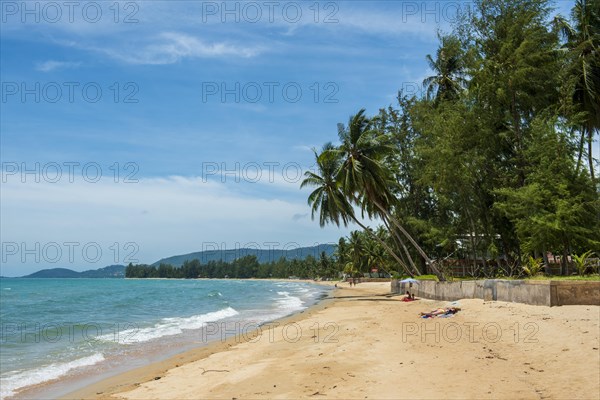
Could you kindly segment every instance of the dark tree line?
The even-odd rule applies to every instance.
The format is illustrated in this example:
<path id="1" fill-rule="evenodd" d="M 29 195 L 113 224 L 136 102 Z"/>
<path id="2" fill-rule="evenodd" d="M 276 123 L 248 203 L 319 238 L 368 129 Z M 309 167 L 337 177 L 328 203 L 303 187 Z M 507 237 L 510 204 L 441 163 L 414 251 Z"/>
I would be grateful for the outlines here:
<path id="1" fill-rule="evenodd" d="M 210 261 L 204 265 L 198 260 L 185 261 L 180 268 L 169 264 L 161 264 L 157 266 L 141 264 L 137 265 L 129 264 L 125 270 L 126 278 L 174 278 L 185 279 L 208 278 L 229 278 L 236 279 L 259 278 L 287 278 L 294 277 L 306 279 L 325 278 L 338 278 L 338 269 L 334 259 L 323 252 L 318 259 L 310 255 L 303 259 L 291 259 L 281 258 L 275 262 L 259 263 L 255 255 L 250 255 L 239 258 L 231 262 L 217 261 Z"/>

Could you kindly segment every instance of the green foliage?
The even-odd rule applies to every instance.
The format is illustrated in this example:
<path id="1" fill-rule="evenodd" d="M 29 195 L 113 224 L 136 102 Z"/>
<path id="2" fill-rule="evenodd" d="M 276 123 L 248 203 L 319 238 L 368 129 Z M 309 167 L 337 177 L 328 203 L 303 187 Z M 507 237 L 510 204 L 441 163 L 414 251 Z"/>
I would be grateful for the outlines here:
<path id="1" fill-rule="evenodd" d="M 543 263 L 541 259 L 537 259 L 531 256 L 529 256 L 526 261 L 524 266 L 522 266 L 523 272 L 529 277 L 533 277 L 539 275 L 541 272 L 543 267 Z"/>
<path id="2" fill-rule="evenodd" d="M 427 98 L 430 100 L 435 100 L 436 104 L 445 100 L 452 100 L 456 99 L 466 83 L 464 77 L 464 56 L 460 41 L 458 37 L 453 35 L 443 36 L 438 35 L 441 45 L 437 52 L 437 57 L 435 60 L 429 55 L 425 56 L 430 68 L 436 74 L 423 80 L 423 84 L 427 89 Z M 435 90 L 435 97 L 433 94 Z"/>
<path id="3" fill-rule="evenodd" d="M 436 276 L 434 275 L 421 275 L 417 277 L 415 277 L 415 279 L 420 280 L 432 280 L 436 281 L 438 280 Z"/>
<path id="4" fill-rule="evenodd" d="M 590 250 L 589 250 L 584 253 L 580 255 L 573 254 L 572 257 L 573 260 L 578 273 L 581 276 L 585 275 L 588 270 L 591 266 L 590 258 L 595 254 Z"/>
<path id="5" fill-rule="evenodd" d="M 396 280 L 401 279 L 404 277 L 399 273 L 396 271 L 391 271 L 391 278 Z"/>
<path id="6" fill-rule="evenodd" d="M 157 267 L 149 265 L 128 265 L 125 272 L 127 278 L 173 278 L 184 279 L 207 278 L 233 278 L 237 279 L 258 278 L 285 278 L 294 277 L 308 279 L 312 279 L 320 277 L 337 278 L 340 272 L 335 266 L 335 260 L 322 252 L 318 261 L 312 254 L 303 259 L 290 259 L 282 258 L 275 262 L 259 263 L 255 255 L 250 255 L 238 258 L 232 262 L 216 261 L 211 261 L 203 265 L 198 260 L 186 261 L 180 268 L 167 264 L 161 264 Z"/>
<path id="7" fill-rule="evenodd" d="M 594 177 L 592 153 L 593 137 L 600 127 L 600 0 L 576 0 L 570 22 L 556 15 L 554 27 L 550 26 L 552 4 L 546 0 L 477 0 L 471 10 L 459 16 L 452 32 L 440 36 L 440 45 L 435 55 L 426 57 L 434 74 L 423 81 L 428 95 L 408 97 L 399 92 L 397 104 L 386 106 L 370 119 L 363 109 L 351 117 L 347 125 L 338 125 L 339 144 L 328 143 L 317 156 L 318 174 L 307 174 L 303 186 L 317 187 L 308 198 L 314 214 L 319 213 L 321 225 L 357 222 L 366 234 L 350 236 L 338 256 L 338 271 L 350 261 L 363 273 L 375 264 L 410 276 L 433 272 L 440 279 L 453 274 L 443 260 L 453 258 L 468 264 L 471 275 L 488 277 L 521 275 L 522 254 L 579 254 L 589 249 L 600 249 L 600 182 Z M 383 223 L 379 230 L 368 229 L 354 214 L 354 208 L 360 209 L 364 215 Z M 525 267 L 533 277 L 539 273 L 541 266 L 526 260 Z M 589 172 L 580 166 L 587 147 Z"/>
<path id="8" fill-rule="evenodd" d="M 563 105 L 574 126 L 580 130 L 580 136 L 578 145 L 577 172 L 580 168 L 585 146 L 587 143 L 588 169 L 593 182 L 595 176 L 592 152 L 592 146 L 594 139 L 594 133 L 600 131 L 600 0 L 576 0 L 571 13 L 571 23 L 561 16 L 557 16 L 554 20 L 555 29 L 560 33 L 563 40 L 561 49 L 564 55 L 564 67 L 561 74 L 563 79 L 562 91 L 564 95 L 565 101 Z"/>
<path id="9" fill-rule="evenodd" d="M 356 267 L 353 262 L 348 262 L 350 263 L 347 263 L 343 270 L 344 274 L 345 274 L 351 277 L 358 277 L 359 275 L 359 271 Z"/>

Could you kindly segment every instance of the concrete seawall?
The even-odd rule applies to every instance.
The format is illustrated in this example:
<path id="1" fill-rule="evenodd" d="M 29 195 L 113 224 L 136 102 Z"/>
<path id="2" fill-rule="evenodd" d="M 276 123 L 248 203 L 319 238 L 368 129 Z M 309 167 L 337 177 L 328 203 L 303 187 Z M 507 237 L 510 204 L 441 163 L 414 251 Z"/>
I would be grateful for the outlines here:
<path id="1" fill-rule="evenodd" d="M 556 306 L 565 305 L 600 305 L 600 281 L 544 281 L 522 280 L 508 280 L 491 279 L 487 280 L 462 281 L 448 282 L 422 281 L 412 284 L 402 283 L 398 280 L 392 280 L 391 285 L 392 293 L 400 294 L 409 291 L 417 296 L 430 299 L 451 301 L 468 298 L 478 298 L 488 301 L 496 301 L 515 302 L 536 305 Z"/>

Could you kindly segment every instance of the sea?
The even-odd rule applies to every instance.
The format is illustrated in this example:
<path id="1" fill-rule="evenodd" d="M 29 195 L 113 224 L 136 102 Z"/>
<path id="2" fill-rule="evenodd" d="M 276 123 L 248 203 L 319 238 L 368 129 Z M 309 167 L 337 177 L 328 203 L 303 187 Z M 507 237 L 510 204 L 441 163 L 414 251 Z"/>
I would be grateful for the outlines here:
<path id="1" fill-rule="evenodd" d="M 329 287 L 298 281 L 245 280 L 107 279 L 12 279 L 0 279 L 0 398 L 5 399 L 17 396 L 20 391 L 33 385 L 69 382 L 69 385 L 54 385 L 54 396 L 63 395 L 78 388 L 76 382 L 92 382 L 94 377 L 105 377 L 167 358 L 176 354 L 236 335 L 245 334 L 268 322 L 299 312 L 314 304 L 327 295 Z"/>

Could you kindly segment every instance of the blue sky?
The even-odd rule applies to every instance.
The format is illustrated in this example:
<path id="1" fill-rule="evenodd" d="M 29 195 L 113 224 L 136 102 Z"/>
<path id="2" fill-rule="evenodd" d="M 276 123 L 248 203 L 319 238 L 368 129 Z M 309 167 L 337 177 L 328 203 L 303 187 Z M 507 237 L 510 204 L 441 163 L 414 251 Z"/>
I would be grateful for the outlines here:
<path id="1" fill-rule="evenodd" d="M 114 263 L 153 262 L 162 257 L 205 249 L 245 247 L 285 248 L 335 242 L 351 228 L 321 227 L 311 219 L 306 201 L 308 190 L 299 190 L 300 174 L 312 167 L 312 148 L 336 138 L 336 126 L 364 106 L 371 115 L 392 102 L 401 87 L 416 87 L 429 73 L 424 56 L 436 52 L 436 29 L 448 29 L 457 7 L 468 7 L 468 2 L 343 1 L 339 2 L 202 2 L 198 1 L 88 2 L 2 2 L 1 47 L 2 112 L 0 124 L 3 179 L 1 193 L 2 275 L 15 276 L 54 266 L 78 270 L 93 269 Z M 558 2 L 560 10 L 568 10 L 571 2 Z"/>

